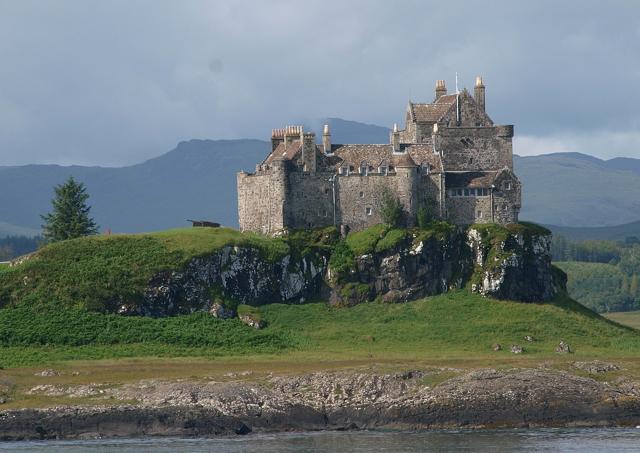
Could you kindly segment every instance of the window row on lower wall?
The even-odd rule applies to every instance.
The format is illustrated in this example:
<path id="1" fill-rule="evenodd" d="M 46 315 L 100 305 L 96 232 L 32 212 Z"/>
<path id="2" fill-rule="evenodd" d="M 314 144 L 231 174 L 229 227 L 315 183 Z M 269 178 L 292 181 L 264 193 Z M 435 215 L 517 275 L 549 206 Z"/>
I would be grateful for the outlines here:
<path id="1" fill-rule="evenodd" d="M 453 189 L 448 189 L 447 192 L 449 197 L 468 197 L 485 196 L 489 196 L 489 188 L 457 188 Z"/>

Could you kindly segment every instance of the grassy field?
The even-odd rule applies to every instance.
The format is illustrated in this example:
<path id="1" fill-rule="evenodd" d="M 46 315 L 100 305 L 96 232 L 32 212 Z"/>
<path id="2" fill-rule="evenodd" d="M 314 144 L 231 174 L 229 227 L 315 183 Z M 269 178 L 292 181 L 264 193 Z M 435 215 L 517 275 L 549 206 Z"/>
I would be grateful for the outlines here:
<path id="1" fill-rule="evenodd" d="M 617 323 L 631 327 L 635 329 L 640 329 L 640 311 L 632 311 L 628 312 L 615 312 L 602 315 L 610 320 L 617 322 Z"/>
<path id="2" fill-rule="evenodd" d="M 0 365 L 6 368 L 77 359 L 100 359 L 130 357 L 255 357 L 260 356 L 293 360 L 446 359 L 474 357 L 491 359 L 512 354 L 507 350 L 511 344 L 522 344 L 528 356 L 552 357 L 559 340 L 567 341 L 575 350 L 575 357 L 624 357 L 640 355 L 640 333 L 607 320 L 565 297 L 559 297 L 555 303 L 531 304 L 490 300 L 463 290 L 404 304 L 368 303 L 349 308 L 332 308 L 323 303 L 300 305 L 274 304 L 252 309 L 267 323 L 266 329 L 254 330 L 235 320 L 222 321 L 203 313 L 165 318 L 127 317 L 53 307 L 17 307 L 0 310 Z M 500 342 L 505 348 L 500 353 L 493 352 L 491 346 Z M 535 342 L 523 341 L 526 335 L 534 336 Z"/>

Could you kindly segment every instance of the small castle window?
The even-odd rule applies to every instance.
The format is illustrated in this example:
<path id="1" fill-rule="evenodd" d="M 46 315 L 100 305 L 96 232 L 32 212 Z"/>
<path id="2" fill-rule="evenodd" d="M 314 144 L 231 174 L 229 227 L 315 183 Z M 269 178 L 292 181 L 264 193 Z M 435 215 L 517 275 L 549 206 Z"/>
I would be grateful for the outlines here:
<path id="1" fill-rule="evenodd" d="M 362 175 L 367 175 L 368 173 L 368 168 L 369 168 L 366 163 L 362 163 L 360 164 L 359 173 Z"/>
<path id="2" fill-rule="evenodd" d="M 387 175 L 388 173 L 388 167 L 384 166 L 380 166 L 379 169 L 379 173 L 383 175 Z"/>
<path id="3" fill-rule="evenodd" d="M 349 175 L 349 167 L 347 166 L 341 166 L 339 169 L 339 174 L 342 175 Z"/>
<path id="4" fill-rule="evenodd" d="M 388 172 L 394 172 L 395 170 L 394 166 L 389 166 L 388 170 L 390 171 Z"/>
<path id="5" fill-rule="evenodd" d="M 483 215 L 482 211 L 477 211 L 477 217 L 478 219 L 482 219 Z"/>
<path id="6" fill-rule="evenodd" d="M 503 183 L 503 186 L 504 190 L 511 190 L 511 182 L 507 181 Z"/>
<path id="7" fill-rule="evenodd" d="M 372 208 L 370 207 L 366 207 L 365 211 L 368 216 L 372 215 Z"/>
<path id="8" fill-rule="evenodd" d="M 473 164 L 474 161 L 472 157 L 469 158 L 469 163 L 470 165 Z"/>
<path id="9" fill-rule="evenodd" d="M 430 172 L 430 167 L 429 163 L 426 162 L 422 162 L 421 166 L 422 170 L 425 174 L 429 174 Z"/>
<path id="10" fill-rule="evenodd" d="M 468 196 L 470 195 L 469 190 L 470 189 L 464 189 L 464 196 Z"/>
<path id="11" fill-rule="evenodd" d="M 364 198 L 364 193 L 362 190 L 360 193 L 359 191 L 359 196 L 360 198 Z"/>

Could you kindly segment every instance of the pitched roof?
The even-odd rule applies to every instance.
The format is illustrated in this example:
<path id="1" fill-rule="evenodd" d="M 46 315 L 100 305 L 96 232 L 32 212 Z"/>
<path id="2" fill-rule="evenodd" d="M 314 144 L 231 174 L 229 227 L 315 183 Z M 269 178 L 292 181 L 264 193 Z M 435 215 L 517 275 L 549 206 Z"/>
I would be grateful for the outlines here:
<path id="1" fill-rule="evenodd" d="M 451 95 L 443 95 L 434 103 L 410 103 L 409 106 L 411 117 L 415 122 L 429 122 L 434 123 L 440 120 L 452 107 L 455 103 L 456 99 L 456 94 Z"/>
<path id="2" fill-rule="evenodd" d="M 301 144 L 299 140 L 294 140 L 293 142 L 289 143 L 285 150 L 284 142 L 279 143 L 277 147 L 271 152 L 263 162 L 263 164 L 268 164 L 277 159 L 292 160 L 301 148 Z"/>
<path id="3" fill-rule="evenodd" d="M 491 186 L 495 180 L 498 172 L 494 171 L 489 171 L 485 172 L 481 171 L 474 171 L 470 172 L 445 172 L 445 185 L 449 188 L 480 188 L 484 187 L 487 188 Z"/>

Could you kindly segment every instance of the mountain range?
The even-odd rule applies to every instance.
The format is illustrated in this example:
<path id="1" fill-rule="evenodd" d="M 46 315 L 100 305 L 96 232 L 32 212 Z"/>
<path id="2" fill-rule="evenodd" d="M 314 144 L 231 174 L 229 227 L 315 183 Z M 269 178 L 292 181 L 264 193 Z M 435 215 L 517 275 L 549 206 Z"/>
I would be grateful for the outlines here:
<path id="1" fill-rule="evenodd" d="M 41 224 L 40 215 L 49 211 L 54 186 L 72 175 L 85 184 L 90 195 L 93 215 L 101 228 L 119 232 L 151 231 L 187 225 L 186 219 L 206 219 L 237 227 L 236 192 L 236 172 L 242 170 L 251 171 L 268 153 L 270 145 L 267 141 L 248 139 L 233 140 L 192 140 L 179 143 L 175 149 L 137 165 L 116 168 L 48 165 L 0 166 L 0 237 L 21 232 L 32 234 Z M 633 222 L 640 219 L 640 160 L 628 158 L 604 160 L 578 153 L 559 153 L 528 157 L 514 157 L 515 170 L 523 183 L 523 200 L 522 219 L 559 226 L 600 227 Z M 330 117 L 333 142 L 340 143 L 384 143 L 388 141 L 388 128 Z"/>

